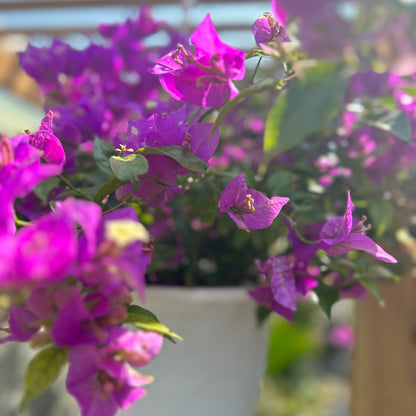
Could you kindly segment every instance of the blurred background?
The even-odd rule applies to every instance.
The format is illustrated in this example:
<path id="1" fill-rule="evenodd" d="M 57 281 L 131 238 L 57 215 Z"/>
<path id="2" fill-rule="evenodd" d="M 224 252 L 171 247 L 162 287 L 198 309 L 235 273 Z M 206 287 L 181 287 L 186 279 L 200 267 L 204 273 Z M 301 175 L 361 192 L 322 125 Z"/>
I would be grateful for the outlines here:
<path id="1" fill-rule="evenodd" d="M 91 39 L 98 41 L 97 28 L 100 23 L 120 23 L 130 17 L 137 15 L 139 5 L 145 4 L 151 7 L 155 19 L 165 21 L 175 28 L 180 28 L 189 33 L 201 22 L 207 13 L 211 13 L 212 18 L 223 40 L 237 47 L 247 50 L 255 46 L 251 28 L 255 19 L 263 12 L 270 10 L 270 1 L 204 1 L 186 0 L 182 1 L 162 0 L 145 1 L 141 0 L 121 0 L 117 1 L 99 0 L 0 0 L 0 104 L 2 108 L 0 116 L 0 125 L 4 133 L 13 134 L 21 129 L 22 111 L 24 111 L 28 129 L 37 128 L 38 121 L 43 112 L 35 83 L 20 70 L 16 52 L 25 50 L 29 42 L 37 47 L 49 45 L 52 38 L 60 38 L 77 48 L 81 49 L 87 46 Z M 155 39 L 155 43 L 161 40 Z"/>
<path id="2" fill-rule="evenodd" d="M 416 392 L 416 335 L 415 284 L 411 282 L 399 288 L 385 288 L 383 295 L 388 306 L 382 310 L 375 300 L 361 300 L 356 312 L 352 301 L 345 301 L 336 306 L 331 323 L 312 301 L 303 304 L 293 325 L 278 317 L 272 317 L 270 327 L 270 352 L 256 416 L 390 416 L 411 416 L 416 414 L 415 400 Z M 36 84 L 20 70 L 16 53 L 25 49 L 29 43 L 39 46 L 48 45 L 54 36 L 69 42 L 74 48 L 83 48 L 93 39 L 97 40 L 96 28 L 99 23 L 117 23 L 136 15 L 140 4 L 150 5 L 155 19 L 167 21 L 171 26 L 190 31 L 196 27 L 206 14 L 210 13 L 222 39 L 233 46 L 247 50 L 255 46 L 251 28 L 254 21 L 262 13 L 270 10 L 270 1 L 208 1 L 186 0 L 182 1 L 154 0 L 148 2 L 133 0 L 108 1 L 104 0 L 0 0 L 0 131 L 10 135 L 15 135 L 25 129 L 36 130 L 44 112 Z M 354 337 L 359 346 L 360 355 L 354 354 Z"/>
<path id="3" fill-rule="evenodd" d="M 331 323 L 316 306 L 311 303 L 302 304 L 299 313 L 293 324 L 277 316 L 272 316 L 270 324 L 270 340 L 269 355 L 266 374 L 264 379 L 257 411 L 255 416 L 345 416 L 350 415 L 350 399 L 349 376 L 354 335 L 351 327 L 353 304 L 350 300 L 338 304 L 334 307 Z"/>

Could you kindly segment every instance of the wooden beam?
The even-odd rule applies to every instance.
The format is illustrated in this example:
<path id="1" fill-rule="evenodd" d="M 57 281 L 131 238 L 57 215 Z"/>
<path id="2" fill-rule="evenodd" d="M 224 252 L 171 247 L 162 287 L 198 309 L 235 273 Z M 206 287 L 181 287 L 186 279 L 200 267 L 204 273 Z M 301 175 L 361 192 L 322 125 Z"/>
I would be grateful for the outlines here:
<path id="1" fill-rule="evenodd" d="M 409 274 L 399 283 L 382 284 L 381 289 L 382 297 L 386 303 L 385 307 L 380 307 L 377 301 L 373 298 L 363 301 L 357 301 L 355 316 L 355 334 L 356 338 L 352 360 L 351 381 L 351 416 L 416 416 L 416 279 Z"/>
<path id="2" fill-rule="evenodd" d="M 43 0 L 35 1 L 21 0 L 23 1 L 15 0 L 0 0 L 0 10 L 36 9 L 43 8 L 54 8 L 77 7 L 97 7 L 106 5 L 117 6 L 129 5 L 138 6 L 147 4 L 148 6 L 168 4 L 176 4 L 180 5 L 186 3 L 179 0 L 154 0 L 150 1 L 142 0 L 64 0 L 57 1 L 55 0 Z M 201 1 L 196 1 L 195 4 L 212 3 L 224 3 L 217 0 L 205 0 Z M 227 3 L 248 2 L 253 0 L 226 0 Z"/>
<path id="3" fill-rule="evenodd" d="M 0 2 L 0 10 L 9 10 L 28 9 L 51 8 L 80 7 L 91 7 L 107 5 L 117 6 L 128 5 L 133 5 L 138 6 L 141 4 L 145 4 L 146 2 L 138 0 L 118 0 L 117 2 L 113 0 L 63 0 L 57 1 L 49 0 L 31 1 L 5 0 Z M 167 0 L 162 2 L 165 3 L 171 3 L 174 1 Z M 156 0 L 151 3 L 162 3 Z"/>
<path id="4" fill-rule="evenodd" d="M 87 27 L 82 27 L 72 26 L 74 27 L 69 27 L 61 28 L 63 27 L 40 28 L 15 28 L 11 29 L 5 28 L 4 29 L 0 27 L 0 37 L 12 34 L 20 34 L 28 36 L 37 35 L 45 35 L 53 37 L 60 37 L 68 35 L 77 33 L 84 34 L 90 34 L 97 33 L 98 31 L 96 26 Z M 226 25 L 216 24 L 216 29 L 219 31 L 226 31 L 230 30 L 235 31 L 246 31 L 251 29 L 251 25 L 235 24 L 237 25 Z M 191 31 L 197 26 L 188 25 L 188 29 Z"/>

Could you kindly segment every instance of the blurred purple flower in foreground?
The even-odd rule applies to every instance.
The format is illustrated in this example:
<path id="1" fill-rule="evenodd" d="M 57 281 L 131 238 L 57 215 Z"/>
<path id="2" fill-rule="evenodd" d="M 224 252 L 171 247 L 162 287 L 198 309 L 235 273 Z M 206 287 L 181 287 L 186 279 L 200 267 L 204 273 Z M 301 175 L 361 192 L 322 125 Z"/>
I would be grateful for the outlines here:
<path id="1" fill-rule="evenodd" d="M 149 363 L 160 351 L 163 339 L 161 335 L 152 332 L 140 331 L 132 332 L 122 327 L 113 327 L 104 346 L 100 348 L 93 344 L 85 344 L 71 349 L 69 356 L 69 370 L 66 384 L 69 392 L 75 397 L 80 405 L 83 416 L 97 415 L 104 416 L 113 416 L 119 408 L 125 409 L 144 396 L 147 392 L 141 387 L 153 381 L 153 377 L 140 374 L 131 367 L 141 367 Z"/>
<path id="2" fill-rule="evenodd" d="M 40 130 L 33 135 L 29 133 L 9 138 L 0 135 L 0 234 L 12 234 L 16 231 L 14 216 L 14 204 L 16 199 L 25 197 L 41 182 L 52 176 L 58 175 L 62 172 L 65 161 L 65 155 L 60 141 L 53 135 L 51 127 L 53 113 L 48 113 L 46 117 L 42 120 Z M 43 164 L 42 159 L 47 162 Z"/>

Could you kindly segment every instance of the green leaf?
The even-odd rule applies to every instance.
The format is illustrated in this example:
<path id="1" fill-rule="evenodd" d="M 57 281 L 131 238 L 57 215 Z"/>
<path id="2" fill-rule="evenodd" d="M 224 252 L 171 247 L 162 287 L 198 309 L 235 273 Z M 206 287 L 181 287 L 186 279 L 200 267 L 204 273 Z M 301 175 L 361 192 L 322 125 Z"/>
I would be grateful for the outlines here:
<path id="1" fill-rule="evenodd" d="M 140 185 L 141 183 L 139 178 L 135 178 L 131 180 L 131 182 L 133 185 L 135 191 L 138 191 L 140 187 Z"/>
<path id="2" fill-rule="evenodd" d="M 318 287 L 313 290 L 317 295 L 319 300 L 319 304 L 322 309 L 329 319 L 331 318 L 331 311 L 332 307 L 339 299 L 339 295 L 338 291 L 326 285 L 321 283 Z"/>
<path id="3" fill-rule="evenodd" d="M 373 228 L 376 232 L 376 237 L 381 237 L 387 229 L 392 222 L 394 215 L 394 210 L 390 202 L 384 199 L 378 199 L 370 201 L 369 211 L 371 220 L 371 224 Z"/>
<path id="4" fill-rule="evenodd" d="M 274 89 L 278 88 L 282 89 L 285 84 L 285 82 L 281 80 L 267 79 L 256 83 L 240 91 L 238 95 L 228 101 L 225 105 L 221 107 L 215 121 L 211 133 L 211 137 L 220 126 L 225 118 L 237 105 L 241 103 L 249 97 L 255 94 L 260 93 L 266 90 Z"/>
<path id="5" fill-rule="evenodd" d="M 95 196 L 99 190 L 100 190 L 103 185 L 103 183 L 99 184 L 97 184 L 92 186 L 86 187 L 82 187 L 78 189 L 89 198 L 89 200 L 93 201 Z"/>
<path id="6" fill-rule="evenodd" d="M 108 195 L 109 195 L 117 189 L 127 183 L 129 182 L 127 181 L 122 181 L 116 178 L 112 178 L 99 189 L 96 194 L 94 198 L 94 202 L 99 204 Z"/>
<path id="7" fill-rule="evenodd" d="M 358 280 L 360 284 L 361 284 L 372 294 L 376 297 L 379 302 L 380 306 L 384 306 L 385 303 L 381 297 L 380 291 L 378 283 L 374 280 L 370 278 L 364 278 Z"/>
<path id="8" fill-rule="evenodd" d="M 307 332 L 304 327 L 300 326 L 298 322 L 291 323 L 276 315 L 272 314 L 270 317 L 270 322 L 269 351 L 267 369 L 267 373 L 272 374 L 276 374 L 284 370 L 301 357 L 312 353 L 315 347 L 313 343 L 313 338 Z"/>
<path id="9" fill-rule="evenodd" d="M 207 172 L 208 166 L 205 161 L 204 161 L 197 156 L 180 146 L 174 145 L 168 145 L 170 146 L 154 147 L 147 147 L 139 149 L 137 152 L 144 155 L 154 154 L 157 155 L 161 155 L 169 157 L 176 161 L 182 166 L 194 172 Z"/>
<path id="10" fill-rule="evenodd" d="M 259 327 L 266 323 L 267 320 L 271 314 L 271 313 L 270 309 L 260 305 L 258 305 L 256 309 L 256 313 L 257 323 Z"/>
<path id="11" fill-rule="evenodd" d="M 60 181 L 58 177 L 50 177 L 40 183 L 34 188 L 34 192 L 38 198 L 42 200 L 43 202 L 47 202 L 49 193 L 51 190 L 58 187 Z"/>
<path id="12" fill-rule="evenodd" d="M 336 65 L 327 63 L 322 63 L 309 70 L 303 78 L 291 82 L 286 89 L 286 93 L 281 93 L 266 120 L 264 143 L 264 153 L 263 167 L 276 156 L 294 147 L 309 136 L 325 128 L 339 112 L 347 89 L 349 78 L 346 71 Z"/>
<path id="13" fill-rule="evenodd" d="M 293 181 L 292 174 L 288 171 L 278 171 L 280 172 L 275 172 L 270 175 L 266 180 L 266 185 L 269 192 L 273 195 L 285 195 L 289 194 L 293 192 Z"/>
<path id="14" fill-rule="evenodd" d="M 365 125 L 372 126 L 391 133 L 395 135 L 395 136 L 409 144 L 413 143 L 412 142 L 412 135 L 410 121 L 408 117 L 404 111 L 395 109 L 385 114 L 370 120 L 366 120 L 362 123 Z"/>
<path id="15" fill-rule="evenodd" d="M 110 164 L 110 160 L 109 162 L 110 157 L 116 154 L 115 149 L 111 146 L 107 144 L 102 140 L 98 138 L 95 138 L 94 143 L 93 155 L 96 163 L 99 168 L 105 173 L 111 176 L 113 176 L 112 170 Z"/>
<path id="16" fill-rule="evenodd" d="M 144 175 L 148 170 L 148 164 L 147 159 L 143 156 L 139 154 L 131 154 L 123 157 L 117 156 L 112 156 L 110 159 L 110 164 L 112 171 L 116 177 L 120 180 L 125 181 L 135 180 L 138 175 Z"/>
<path id="17" fill-rule="evenodd" d="M 214 221 L 218 212 L 218 195 L 217 190 L 215 186 L 212 182 L 208 181 L 201 181 L 193 184 L 189 192 L 190 204 L 195 215 L 199 217 L 204 224 L 211 225 Z"/>
<path id="18" fill-rule="evenodd" d="M 59 375 L 64 365 L 67 361 L 67 350 L 54 347 L 48 347 L 38 352 L 28 365 L 24 379 L 24 392 L 18 410 L 23 411 L 28 405 L 32 401 L 52 385 Z"/>
<path id="19" fill-rule="evenodd" d="M 376 101 L 378 103 L 385 109 L 394 110 L 396 107 L 396 103 L 397 105 L 395 98 L 394 98 L 390 96 L 381 96 L 383 97 L 378 97 Z"/>
<path id="20" fill-rule="evenodd" d="M 397 276 L 384 266 L 377 264 L 372 264 L 367 270 L 367 276 L 372 277 L 376 277 L 381 279 L 392 280 L 396 280 Z"/>
<path id="21" fill-rule="evenodd" d="M 142 329 L 152 331 L 159 333 L 171 341 L 175 343 L 174 337 L 182 341 L 184 340 L 181 337 L 159 322 L 158 318 L 151 312 L 146 309 L 141 307 L 137 305 L 128 305 L 128 316 L 124 322 L 125 323 L 130 323 Z"/>
<path id="22" fill-rule="evenodd" d="M 401 89 L 413 97 L 416 97 L 416 87 L 404 87 L 402 88 Z"/>
<path id="23" fill-rule="evenodd" d="M 245 181 L 248 188 L 255 189 L 258 187 L 258 183 L 256 180 L 255 173 L 250 170 L 245 170 L 244 173 L 245 177 Z"/>

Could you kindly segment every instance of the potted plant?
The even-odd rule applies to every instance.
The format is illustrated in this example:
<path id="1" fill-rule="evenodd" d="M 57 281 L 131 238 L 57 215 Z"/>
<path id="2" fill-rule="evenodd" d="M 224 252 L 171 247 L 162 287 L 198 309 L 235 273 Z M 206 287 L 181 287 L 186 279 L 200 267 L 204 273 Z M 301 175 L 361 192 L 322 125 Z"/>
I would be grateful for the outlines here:
<path id="1" fill-rule="evenodd" d="M 258 327 L 271 311 L 293 320 L 298 299 L 316 299 L 328 317 L 333 304 L 343 297 L 360 296 L 368 290 L 377 296 L 378 280 L 395 277 L 399 269 L 383 267 L 397 260 L 373 240 L 383 237 L 383 246 L 394 246 L 394 231 L 409 224 L 408 215 L 395 222 L 397 195 L 409 182 L 414 150 L 412 143 L 413 91 L 411 81 L 389 72 L 391 63 L 374 47 L 384 32 L 364 26 L 365 7 L 355 2 L 352 17 L 335 2 L 322 1 L 324 14 L 298 1 L 271 1 L 272 13 L 265 13 L 253 24 L 257 47 L 245 52 L 222 42 L 209 14 L 189 37 L 152 18 L 148 8 L 142 8 L 139 16 L 122 24 L 99 26 L 103 40 L 79 51 L 59 40 L 44 48 L 30 46 L 20 56 L 21 67 L 38 82 L 45 99 L 46 114 L 38 131 L 1 139 L 0 168 L 1 246 L 0 285 L 7 297 L 8 326 L 0 342 L 27 342 L 39 350 L 28 366 L 21 409 L 53 383 L 64 364 L 68 362 L 67 390 L 75 397 L 83 415 L 112 415 L 142 398 L 152 377 L 132 369 L 145 366 L 160 353 L 163 336 L 173 341 L 184 336 L 185 342 L 170 349 L 186 351 L 185 358 L 192 362 L 186 339 L 196 340 L 197 352 L 208 342 L 201 333 L 224 343 L 223 367 L 250 340 L 264 345 L 266 328 Z M 205 403 L 196 400 L 198 415 L 205 406 L 209 414 L 218 414 L 227 406 L 227 416 L 253 410 L 244 405 L 232 410 L 226 402 L 205 393 Z M 174 305 L 185 303 L 185 295 L 180 287 L 187 287 L 196 301 L 198 312 L 173 312 Z M 225 368 L 232 377 L 216 389 L 226 397 L 229 393 L 227 386 L 248 378 L 253 371 L 247 364 L 248 375 Z M 206 387 L 192 375 L 184 398 L 188 403 Z M 247 348 L 259 364 L 253 385 L 258 385 L 265 353 Z M 161 30 L 168 36 L 165 45 L 151 46 L 148 38 Z M 155 284 L 175 288 L 172 301 L 150 287 Z M 236 394 L 248 397 L 253 407 L 257 387 L 245 387 Z M 228 325 L 218 303 L 223 299 L 234 320 Z M 225 343 L 241 326 L 246 333 L 231 344 Z M 223 323 L 223 332 L 209 332 L 212 321 Z M 209 300 L 195 287 L 205 287 L 215 296 Z M 205 373 L 208 384 L 219 383 L 214 373 Z M 177 414 L 195 414 L 180 404 Z M 146 398 L 130 409 L 145 409 Z M 253 69 L 246 69 L 246 61 L 258 60 Z M 178 313 L 179 323 L 172 326 L 169 319 Z M 373 70 L 382 61 L 384 72 Z M 164 402 L 160 391 L 154 401 Z M 250 336 L 242 323 L 255 332 Z M 369 215 L 374 229 L 366 225 Z"/>

